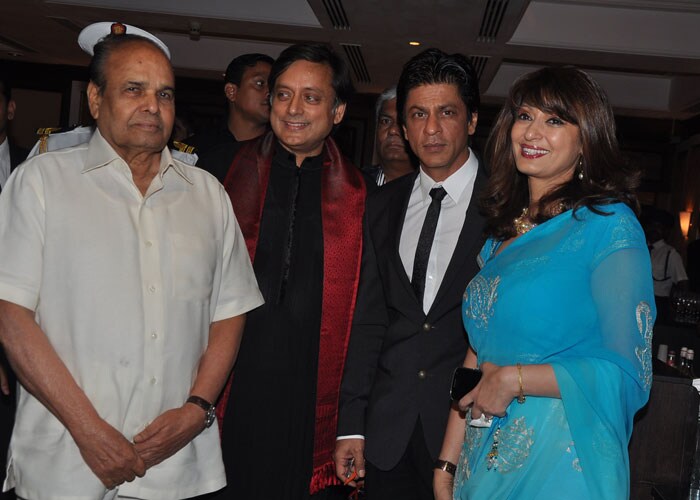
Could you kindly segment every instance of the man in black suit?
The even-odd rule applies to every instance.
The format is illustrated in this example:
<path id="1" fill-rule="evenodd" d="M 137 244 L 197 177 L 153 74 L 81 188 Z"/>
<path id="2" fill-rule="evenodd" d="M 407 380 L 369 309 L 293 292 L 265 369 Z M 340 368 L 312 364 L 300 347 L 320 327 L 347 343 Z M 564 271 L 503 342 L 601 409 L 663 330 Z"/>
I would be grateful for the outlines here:
<path id="1" fill-rule="evenodd" d="M 0 74 L 0 192 L 10 174 L 27 156 L 28 151 L 14 145 L 7 136 L 8 122 L 14 118 L 16 106 L 11 97 L 11 88 L 8 82 Z M 0 485 L 5 476 L 5 465 L 8 446 L 14 420 L 15 396 L 15 379 L 5 359 L 4 352 L 0 346 Z M 14 494 L 9 493 L 0 493 L 0 499 L 15 499 Z"/>
<path id="2" fill-rule="evenodd" d="M 14 118 L 16 107 L 15 101 L 11 98 L 11 88 L 8 82 L 0 74 L 0 191 L 5 184 L 12 170 L 26 158 L 28 151 L 18 147 L 12 143 L 7 134 L 9 122 Z"/>
<path id="3" fill-rule="evenodd" d="M 354 320 L 341 389 L 336 449 L 334 455 L 337 475 L 342 479 L 364 478 L 368 499 L 432 499 L 433 467 L 441 446 L 450 405 L 449 392 L 452 371 L 462 364 L 468 346 L 460 314 L 463 291 L 478 269 L 476 258 L 482 245 L 483 218 L 478 214 L 478 194 L 485 181 L 483 167 L 468 146 L 469 136 L 475 131 L 479 98 L 477 75 L 468 59 L 459 54 L 449 55 L 432 48 L 412 58 L 404 67 L 397 87 L 397 107 L 405 136 L 420 162 L 420 171 L 394 181 L 367 198 L 363 261 Z"/>
<path id="4" fill-rule="evenodd" d="M 242 142 L 259 137 L 269 129 L 270 105 L 268 79 L 274 59 L 266 54 L 252 53 L 237 56 L 229 63 L 224 76 L 224 93 L 228 106 L 228 113 L 226 119 L 186 140 L 187 144 L 194 147 L 198 156 L 197 166 L 215 175 L 220 182 L 224 183 L 232 161 Z"/>

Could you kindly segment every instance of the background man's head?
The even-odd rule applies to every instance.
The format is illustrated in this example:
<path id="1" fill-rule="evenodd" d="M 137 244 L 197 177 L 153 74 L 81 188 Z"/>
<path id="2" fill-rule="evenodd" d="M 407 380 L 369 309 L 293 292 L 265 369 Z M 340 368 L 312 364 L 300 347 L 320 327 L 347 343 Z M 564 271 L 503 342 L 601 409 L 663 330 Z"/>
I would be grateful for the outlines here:
<path id="1" fill-rule="evenodd" d="M 320 154 L 326 137 L 330 134 L 334 126 L 341 122 L 345 111 L 347 101 L 354 90 L 347 65 L 328 46 L 298 44 L 285 49 L 273 65 L 269 78 L 271 97 L 271 112 L 270 123 L 277 138 L 285 148 L 296 155 L 298 165 L 306 157 Z"/>
<path id="2" fill-rule="evenodd" d="M 158 45 L 143 37 L 127 35 L 108 35 L 94 47 L 94 55 L 89 68 L 90 80 L 88 87 L 88 99 L 91 113 L 101 134 L 123 158 L 129 158 L 135 154 L 159 152 L 164 148 L 171 133 L 175 115 L 174 74 L 168 57 Z"/>
<path id="3" fill-rule="evenodd" d="M 14 118 L 15 108 L 15 103 L 12 99 L 11 92 L 11 87 L 8 81 L 4 77 L 0 76 L 0 145 L 4 142 L 7 136 L 8 122 Z"/>
<path id="4" fill-rule="evenodd" d="M 380 165 L 384 166 L 388 163 L 393 162 L 410 162 L 410 161 L 397 116 L 396 97 L 396 87 L 392 87 L 382 92 L 378 97 L 375 109 L 376 123 L 376 127 L 375 148 Z"/>
<path id="5" fill-rule="evenodd" d="M 239 56 L 231 61 L 226 70 L 224 92 L 229 104 L 229 112 L 244 120 L 259 124 L 265 124 L 269 121 L 270 107 L 269 101 L 268 78 L 274 59 L 264 54 L 252 53 Z"/>
<path id="6" fill-rule="evenodd" d="M 666 239 L 674 227 L 675 220 L 672 214 L 665 210 L 651 207 L 643 211 L 640 220 L 646 236 L 647 242 L 651 244 L 663 239 Z"/>
<path id="7" fill-rule="evenodd" d="M 474 133 L 478 116 L 479 96 L 478 81 L 474 68 L 468 59 L 460 54 L 447 54 L 437 49 L 429 49 L 412 58 L 404 66 L 397 87 L 397 103 L 398 117 L 411 148 L 418 157 L 425 171 L 437 180 L 442 180 L 458 169 L 469 157 L 468 136 Z"/>

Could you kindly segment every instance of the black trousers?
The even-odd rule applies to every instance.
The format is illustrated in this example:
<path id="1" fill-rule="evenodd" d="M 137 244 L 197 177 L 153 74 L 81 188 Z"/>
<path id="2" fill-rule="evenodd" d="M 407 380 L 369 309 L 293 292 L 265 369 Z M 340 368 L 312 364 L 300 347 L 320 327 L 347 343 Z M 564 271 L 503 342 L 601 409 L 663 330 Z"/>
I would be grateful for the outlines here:
<path id="1" fill-rule="evenodd" d="M 309 500 L 347 500 L 349 496 L 354 490 L 354 488 L 339 486 L 334 486 L 325 489 L 318 493 L 309 497 Z M 218 492 L 197 497 L 191 500 L 209 500 L 213 498 L 219 499 L 242 500 L 248 500 L 246 499 L 240 499 L 234 491 L 229 492 L 225 489 Z M 275 479 L 272 476 L 271 481 Z"/>
<path id="2" fill-rule="evenodd" d="M 380 470 L 368 461 L 366 463 L 366 471 L 365 488 L 367 500 L 434 500 L 432 484 L 434 462 L 426 446 L 420 418 L 416 424 L 406 450 L 396 466 L 388 471 Z"/>
<path id="3" fill-rule="evenodd" d="M 0 347 L 0 364 L 4 368 L 9 379 L 11 395 L 7 396 L 0 393 L 0 491 L 5 477 L 6 461 L 10 439 L 13 427 L 16 407 L 16 380 L 2 349 Z M 14 489 L 6 493 L 0 493 L 0 500 L 15 500 Z"/>

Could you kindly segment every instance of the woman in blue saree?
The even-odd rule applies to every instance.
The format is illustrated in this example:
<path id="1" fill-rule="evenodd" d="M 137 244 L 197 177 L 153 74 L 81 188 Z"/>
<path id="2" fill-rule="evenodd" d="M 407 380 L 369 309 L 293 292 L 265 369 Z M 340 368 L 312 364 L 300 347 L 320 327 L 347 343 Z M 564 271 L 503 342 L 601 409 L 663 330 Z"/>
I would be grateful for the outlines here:
<path id="1" fill-rule="evenodd" d="M 638 204 L 634 194 L 639 174 L 622 160 L 616 140 L 613 114 L 603 90 L 585 72 L 571 68 L 544 68 L 517 80 L 490 136 L 487 151 L 492 174 L 482 204 L 487 217 L 487 241 L 480 255 L 481 270 L 464 293 L 463 318 L 471 346 L 464 365 L 482 369 L 482 380 L 451 413 L 434 482 L 436 499 L 616 499 L 629 498 L 629 465 L 627 448 L 636 411 L 647 402 L 651 381 L 651 338 L 655 310 L 648 249 L 635 214 Z"/>

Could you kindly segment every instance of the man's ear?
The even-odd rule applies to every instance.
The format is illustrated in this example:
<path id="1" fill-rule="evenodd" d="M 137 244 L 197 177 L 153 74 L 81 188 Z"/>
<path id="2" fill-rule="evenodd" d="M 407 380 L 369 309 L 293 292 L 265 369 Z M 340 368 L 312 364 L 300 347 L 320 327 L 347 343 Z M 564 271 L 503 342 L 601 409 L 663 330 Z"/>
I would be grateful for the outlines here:
<path id="1" fill-rule="evenodd" d="M 87 91 L 88 102 L 90 113 L 93 119 L 97 120 L 99 113 L 99 108 L 102 100 L 102 96 L 98 87 L 94 82 L 90 81 L 88 84 Z"/>
<path id="2" fill-rule="evenodd" d="M 16 109 L 16 105 L 15 101 L 12 99 L 8 102 L 6 110 L 6 115 L 8 120 L 13 120 Z"/>
<path id="3" fill-rule="evenodd" d="M 224 91 L 226 97 L 228 101 L 232 103 L 235 102 L 237 95 L 238 86 L 230 82 L 225 84 Z"/>
<path id="4" fill-rule="evenodd" d="M 468 135 L 473 135 L 475 132 L 478 120 L 478 113 L 474 111 L 471 115 L 471 118 L 468 123 Z"/>
<path id="5" fill-rule="evenodd" d="M 336 125 L 339 124 L 342 120 L 343 119 L 346 108 L 346 103 L 341 103 L 336 106 L 335 106 L 333 122 L 335 126 Z"/>

